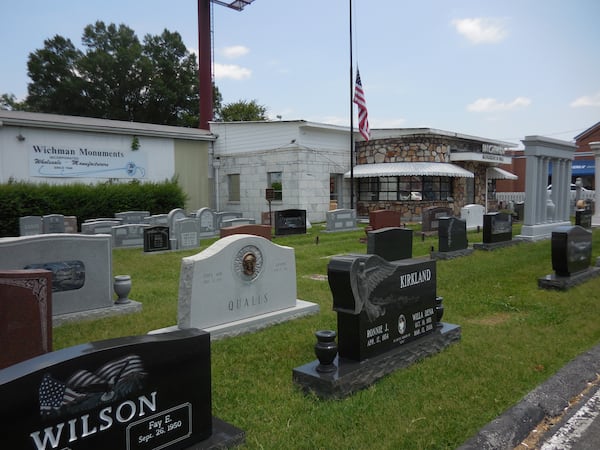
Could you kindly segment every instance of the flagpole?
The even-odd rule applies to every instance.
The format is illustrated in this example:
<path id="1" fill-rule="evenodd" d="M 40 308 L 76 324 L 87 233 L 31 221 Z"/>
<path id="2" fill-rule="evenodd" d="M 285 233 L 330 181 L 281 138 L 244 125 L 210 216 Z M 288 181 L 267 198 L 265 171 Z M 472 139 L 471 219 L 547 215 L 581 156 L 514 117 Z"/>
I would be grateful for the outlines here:
<path id="1" fill-rule="evenodd" d="M 354 145 L 353 122 L 353 79 L 352 36 L 352 0 L 349 0 L 349 37 L 350 45 L 349 60 L 350 58 L 349 76 L 350 96 L 349 94 L 350 102 L 350 184 L 351 182 L 350 191 L 350 209 L 354 209 L 355 206 L 354 201 L 354 172 L 353 168 L 354 164 Z"/>

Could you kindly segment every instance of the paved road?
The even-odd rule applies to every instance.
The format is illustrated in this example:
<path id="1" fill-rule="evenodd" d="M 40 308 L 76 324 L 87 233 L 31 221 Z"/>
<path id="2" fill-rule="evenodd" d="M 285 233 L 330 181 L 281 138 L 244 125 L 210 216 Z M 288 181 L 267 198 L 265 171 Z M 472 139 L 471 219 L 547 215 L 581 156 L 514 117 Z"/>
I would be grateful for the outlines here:
<path id="1" fill-rule="evenodd" d="M 564 418 L 547 432 L 542 439 L 539 446 L 540 450 L 596 450 L 600 448 L 600 387 L 597 383 L 590 391 L 586 393 L 580 401 L 573 407 L 568 410 Z"/>
<path id="2" fill-rule="evenodd" d="M 570 362 L 551 378 L 525 396 L 521 401 L 484 427 L 474 436 L 461 446 L 459 450 L 537 449 L 542 450 L 600 450 L 600 381 L 598 375 L 600 371 L 600 344 Z M 527 439 L 546 418 L 563 417 L 546 432 L 540 432 L 542 439 L 534 443 Z M 570 400 L 581 398 L 574 404 L 570 406 Z"/>

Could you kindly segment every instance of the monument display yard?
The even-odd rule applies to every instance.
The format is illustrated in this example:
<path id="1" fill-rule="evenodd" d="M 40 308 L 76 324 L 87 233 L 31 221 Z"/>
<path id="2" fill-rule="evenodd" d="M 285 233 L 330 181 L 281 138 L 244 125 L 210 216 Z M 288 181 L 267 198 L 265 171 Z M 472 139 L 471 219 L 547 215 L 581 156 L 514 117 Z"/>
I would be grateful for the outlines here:
<path id="1" fill-rule="evenodd" d="M 324 398 L 340 398 L 371 385 L 384 376 L 394 371 L 440 351 L 461 338 L 460 326 L 441 323 L 443 312 L 442 298 L 436 295 L 436 260 L 408 259 L 390 262 L 376 255 L 353 255 L 333 256 L 328 266 L 328 279 L 333 298 L 333 308 L 337 313 L 337 356 L 332 348 L 330 362 L 320 359 L 293 370 L 293 381 L 307 391 L 311 391 Z M 317 346 L 324 346 L 322 341 Z"/>
<path id="2" fill-rule="evenodd" d="M 473 244 L 473 249 L 492 251 L 501 248 L 520 243 L 521 241 L 512 239 L 512 215 L 502 212 L 494 212 L 483 215 L 483 239 L 482 243 L 477 243 Z"/>
<path id="3" fill-rule="evenodd" d="M 538 287 L 548 289 L 566 290 L 570 288 L 600 275 L 600 267 L 594 266 L 590 266 L 592 254 L 592 232 L 578 225 L 572 226 L 559 226 L 551 233 L 551 244 L 552 266 L 554 273 L 538 279 Z"/>
<path id="4" fill-rule="evenodd" d="M 432 251 L 430 255 L 432 259 L 450 259 L 471 254 L 474 249 L 468 247 L 467 227 L 466 220 L 460 219 L 456 217 L 443 217 L 439 219 L 438 236 L 438 251 Z"/>
<path id="5" fill-rule="evenodd" d="M 318 304 L 297 299 L 295 254 L 293 248 L 278 245 L 262 237 L 243 234 L 237 234 L 222 238 L 200 253 L 182 259 L 179 288 L 178 309 L 178 322 L 176 326 L 153 331 L 153 333 L 176 329 L 199 328 L 210 332 L 213 338 L 235 335 L 256 330 L 277 323 L 319 312 Z"/>
<path id="6" fill-rule="evenodd" d="M 55 233 L 30 236 L 0 238 L 0 270 L 44 269 L 52 271 L 52 306 L 53 322 L 55 326 L 70 321 L 80 320 L 84 318 L 99 318 L 113 315 L 139 312 L 142 304 L 134 301 L 123 304 L 116 305 L 113 299 L 112 252 L 110 235 L 91 235 Z"/>
<path id="7" fill-rule="evenodd" d="M 3 448 L 24 450 L 69 449 L 101 450 L 120 449 L 131 450 L 209 448 L 223 448 L 244 442 L 244 432 L 212 416 L 210 335 L 195 328 L 152 336 L 135 336 L 88 343 L 44 354 L 0 370 L 0 432 Z"/>

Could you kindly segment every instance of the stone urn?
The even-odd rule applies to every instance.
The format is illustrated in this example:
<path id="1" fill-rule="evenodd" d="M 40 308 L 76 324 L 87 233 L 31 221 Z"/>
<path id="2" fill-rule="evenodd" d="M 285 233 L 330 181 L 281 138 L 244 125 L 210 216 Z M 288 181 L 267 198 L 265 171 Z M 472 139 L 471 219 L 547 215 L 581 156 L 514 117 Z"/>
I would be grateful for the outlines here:
<path id="1" fill-rule="evenodd" d="M 444 298 L 440 296 L 436 296 L 435 303 L 435 311 L 437 323 L 437 326 L 440 327 L 442 326 L 441 320 L 443 316 L 444 312 L 443 299 Z"/>
<path id="2" fill-rule="evenodd" d="M 319 361 L 319 365 L 315 368 L 319 372 L 326 373 L 336 371 L 337 367 L 333 362 L 337 354 L 338 347 L 335 341 L 336 336 L 336 332 L 332 330 L 321 330 L 314 332 L 318 342 L 314 346 L 315 353 Z"/>
<path id="3" fill-rule="evenodd" d="M 115 304 L 125 304 L 131 301 L 128 297 L 131 290 L 132 284 L 131 277 L 128 275 L 118 275 L 114 277 L 113 288 L 118 297 L 115 301 Z"/>

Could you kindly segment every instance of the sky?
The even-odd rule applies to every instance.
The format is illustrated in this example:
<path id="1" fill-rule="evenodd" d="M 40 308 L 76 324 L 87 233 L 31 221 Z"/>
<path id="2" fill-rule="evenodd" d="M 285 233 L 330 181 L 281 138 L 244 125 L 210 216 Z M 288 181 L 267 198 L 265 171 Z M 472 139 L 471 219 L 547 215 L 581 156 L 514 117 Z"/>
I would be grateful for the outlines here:
<path id="1" fill-rule="evenodd" d="M 370 128 L 431 128 L 510 142 L 519 147 L 524 136 L 539 135 L 568 141 L 600 121 L 600 0 L 352 0 L 352 28 L 350 24 L 350 0 L 256 0 L 240 12 L 213 3 L 213 66 L 215 82 L 223 97 L 223 104 L 252 99 L 267 108 L 268 117 L 274 120 L 303 120 L 349 127 L 354 74 L 358 65 L 365 93 Z M 20 101 L 27 96 L 27 55 L 44 46 L 44 40 L 60 34 L 82 49 L 81 38 L 84 27 L 97 21 L 128 25 L 141 40 L 146 34 L 157 35 L 166 29 L 179 32 L 189 50 L 197 54 L 197 0 L 104 0 L 96 2 L 77 0 L 19 0 L 0 4 L 0 93 L 14 94 Z M 355 105 L 353 124 L 357 127 L 357 111 Z"/>

